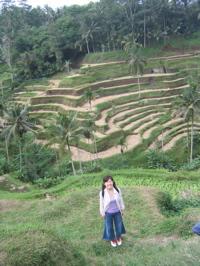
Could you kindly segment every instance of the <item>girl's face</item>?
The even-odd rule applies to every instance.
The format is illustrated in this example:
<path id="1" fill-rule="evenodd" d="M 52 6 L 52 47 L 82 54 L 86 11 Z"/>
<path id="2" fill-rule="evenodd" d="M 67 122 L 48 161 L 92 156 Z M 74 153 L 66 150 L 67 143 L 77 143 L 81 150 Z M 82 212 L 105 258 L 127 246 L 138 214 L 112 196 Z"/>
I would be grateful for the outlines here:
<path id="1" fill-rule="evenodd" d="M 109 189 L 113 189 L 113 182 L 110 178 L 109 180 L 104 183 L 104 184 L 106 188 L 106 189 L 111 190 Z"/>

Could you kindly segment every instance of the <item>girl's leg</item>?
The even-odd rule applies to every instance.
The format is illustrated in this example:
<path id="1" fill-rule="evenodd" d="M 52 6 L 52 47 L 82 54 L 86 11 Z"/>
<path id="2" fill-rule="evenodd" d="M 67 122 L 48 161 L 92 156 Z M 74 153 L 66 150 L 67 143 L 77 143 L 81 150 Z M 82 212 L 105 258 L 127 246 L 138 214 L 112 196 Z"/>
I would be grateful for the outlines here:
<path id="1" fill-rule="evenodd" d="M 114 215 L 114 222 L 115 226 L 116 234 L 117 239 L 121 238 L 121 235 L 126 233 L 126 232 L 123 222 L 122 217 L 120 212 L 119 212 L 115 214 Z"/>
<path id="2" fill-rule="evenodd" d="M 106 240 L 111 240 L 109 241 L 115 240 L 115 237 L 113 225 L 113 215 L 111 214 L 106 214 L 104 220 L 104 228 L 103 239 Z"/>

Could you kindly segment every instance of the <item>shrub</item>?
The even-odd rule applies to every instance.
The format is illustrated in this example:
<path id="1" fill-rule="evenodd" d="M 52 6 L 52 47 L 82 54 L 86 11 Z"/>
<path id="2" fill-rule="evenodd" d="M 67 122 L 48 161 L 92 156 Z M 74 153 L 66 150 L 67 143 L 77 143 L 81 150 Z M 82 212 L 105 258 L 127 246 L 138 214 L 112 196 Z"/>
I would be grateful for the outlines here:
<path id="1" fill-rule="evenodd" d="M 21 234 L 13 241 L 8 241 L 6 248 L 5 246 L 7 257 L 4 263 L 5 266 L 31 266 L 35 265 L 40 266 L 53 266 L 58 265 L 62 266 L 66 265 L 71 266 L 82 266 L 86 265 L 85 259 L 82 254 L 77 251 L 70 243 L 51 235 L 44 232 L 34 232 L 29 231 Z"/>
<path id="2" fill-rule="evenodd" d="M 175 212 L 178 212 L 180 210 L 177 205 L 176 207 L 173 202 L 172 198 L 170 194 L 166 192 L 159 192 L 156 197 L 156 200 L 159 208 L 162 214 L 166 215 L 171 214 Z"/>
<path id="3" fill-rule="evenodd" d="M 52 150 L 44 146 L 39 145 L 39 144 L 34 143 L 29 145 L 28 145 L 24 153 L 23 154 L 23 165 L 21 175 L 19 178 L 24 181 L 29 181 L 33 182 L 35 180 L 39 178 L 44 178 L 42 177 L 47 176 L 47 173 L 51 171 L 52 167 L 51 166 L 55 161 L 55 152 Z"/>
<path id="4" fill-rule="evenodd" d="M 154 150 L 148 150 L 147 154 L 146 155 L 147 163 L 147 167 L 151 169 L 160 168 L 164 168 L 173 171 L 177 170 L 177 167 L 174 163 L 172 159 L 163 152 L 162 151 Z"/>
<path id="5" fill-rule="evenodd" d="M 41 188 L 49 188 L 60 183 L 64 178 L 63 177 L 51 178 L 43 177 L 45 178 L 40 178 L 34 181 L 34 184 L 38 185 Z"/>
<path id="6" fill-rule="evenodd" d="M 200 168 L 200 156 L 196 157 L 195 160 L 194 158 L 192 162 L 188 162 L 188 163 L 182 165 L 181 169 L 184 170 L 196 170 Z"/>
<path id="7" fill-rule="evenodd" d="M 182 211 L 187 208 L 191 208 L 190 207 L 194 208 L 198 208 L 200 204 L 200 198 L 199 196 L 193 197 L 195 196 L 192 196 L 188 198 L 181 198 L 173 200 L 170 194 L 166 192 L 159 192 L 157 195 L 156 199 L 158 206 L 162 213 L 163 214 L 168 216 L 169 215 L 179 214 Z"/>
<path id="8" fill-rule="evenodd" d="M 5 157 L 3 154 L 0 154 L 0 174 L 4 174 L 8 172 L 9 170 L 9 166 Z"/>
<path id="9" fill-rule="evenodd" d="M 83 172 L 86 173 L 97 173 L 102 171 L 102 168 L 99 162 L 93 162 L 91 165 L 91 162 L 87 162 L 89 163 L 85 163 L 83 168 Z"/>

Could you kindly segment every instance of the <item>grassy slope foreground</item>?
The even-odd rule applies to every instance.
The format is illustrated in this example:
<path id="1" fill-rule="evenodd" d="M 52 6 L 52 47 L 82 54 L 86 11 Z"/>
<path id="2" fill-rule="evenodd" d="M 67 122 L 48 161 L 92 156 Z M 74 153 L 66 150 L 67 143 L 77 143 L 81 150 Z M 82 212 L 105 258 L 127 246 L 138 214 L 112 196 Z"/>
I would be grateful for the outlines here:
<path id="1" fill-rule="evenodd" d="M 64 265 L 92 265 L 135 265 L 139 266 L 144 265 L 152 266 L 159 265 L 181 266 L 186 265 L 199 265 L 199 249 L 200 239 L 191 234 L 191 226 L 200 219 L 199 208 L 199 193 L 200 189 L 199 172 L 182 172 L 170 173 L 164 170 L 129 169 L 111 172 L 119 185 L 122 189 L 126 206 L 124 217 L 127 232 L 122 247 L 111 248 L 109 244 L 101 240 L 102 232 L 102 219 L 99 215 L 98 196 L 102 175 L 107 173 L 88 175 L 80 177 L 68 177 L 60 184 L 48 190 L 40 190 L 29 186 L 29 192 L 10 192 L 5 189 L 0 191 L 0 265 L 18 265 L 22 266 L 33 265 Z M 157 199 L 160 191 L 168 191 L 181 208 L 178 212 L 161 213 Z M 45 198 L 44 193 L 51 194 L 50 198 Z"/>

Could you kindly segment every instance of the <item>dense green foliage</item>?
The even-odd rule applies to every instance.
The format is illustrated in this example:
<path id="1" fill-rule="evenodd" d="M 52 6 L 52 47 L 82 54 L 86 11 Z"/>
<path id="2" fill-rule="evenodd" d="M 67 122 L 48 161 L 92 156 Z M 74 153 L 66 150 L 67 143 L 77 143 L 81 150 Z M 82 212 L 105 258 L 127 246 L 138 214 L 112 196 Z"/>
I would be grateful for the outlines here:
<path id="1" fill-rule="evenodd" d="M 134 39 L 139 43 L 146 47 L 153 43 L 167 43 L 171 36 L 185 36 L 199 30 L 199 14 L 200 8 L 199 1 L 169 1 L 155 0 L 151 1 L 147 0 L 143 1 L 131 0 L 116 1 L 112 0 L 107 1 L 103 0 L 83 6 L 75 6 L 65 7 L 54 10 L 48 6 L 33 8 L 24 1 L 13 1 L 3 0 L 0 9 L 0 62 L 7 65 L 7 72 L 10 72 L 12 79 L 18 80 L 36 78 L 48 75 L 64 69 L 68 70 L 70 63 L 76 59 L 82 53 L 86 53 L 102 51 L 122 50 L 125 44 L 130 40 Z"/>

